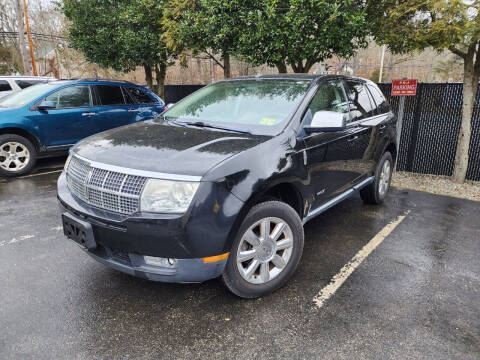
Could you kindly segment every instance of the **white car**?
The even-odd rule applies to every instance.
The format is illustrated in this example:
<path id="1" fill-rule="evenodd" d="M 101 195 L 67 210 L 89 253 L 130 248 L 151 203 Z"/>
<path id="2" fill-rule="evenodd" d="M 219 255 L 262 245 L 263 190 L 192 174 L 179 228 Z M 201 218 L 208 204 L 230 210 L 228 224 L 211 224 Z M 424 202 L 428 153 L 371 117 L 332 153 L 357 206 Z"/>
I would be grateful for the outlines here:
<path id="1" fill-rule="evenodd" d="M 13 92 L 18 91 L 33 85 L 40 83 L 44 83 L 48 81 L 54 80 L 56 79 L 51 77 L 31 76 L 0 76 L 0 98 L 1 98 Z"/>

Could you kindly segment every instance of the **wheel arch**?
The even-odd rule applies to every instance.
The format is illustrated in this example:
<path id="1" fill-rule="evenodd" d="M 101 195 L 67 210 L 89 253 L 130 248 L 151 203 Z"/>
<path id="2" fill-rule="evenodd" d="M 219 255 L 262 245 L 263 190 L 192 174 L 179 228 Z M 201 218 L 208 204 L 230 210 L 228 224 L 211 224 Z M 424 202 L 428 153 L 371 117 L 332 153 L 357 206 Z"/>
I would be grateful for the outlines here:
<path id="1" fill-rule="evenodd" d="M 395 163 L 397 159 L 398 154 L 397 153 L 397 147 L 394 142 L 390 142 L 386 147 L 382 153 L 382 154 L 387 151 L 388 151 L 391 153 L 394 164 Z"/>
<path id="2" fill-rule="evenodd" d="M 275 200 L 283 202 L 291 206 L 297 213 L 302 220 L 303 216 L 303 197 L 296 185 L 290 182 L 282 182 L 273 184 L 263 189 L 252 194 L 244 204 L 234 222 L 230 230 L 228 237 L 228 249 L 230 249 L 240 226 L 251 208 L 260 203 L 267 201 Z"/>
<path id="3" fill-rule="evenodd" d="M 42 148 L 41 144 L 39 140 L 35 135 L 28 131 L 24 129 L 15 127 L 3 127 L 5 128 L 0 128 L 0 135 L 5 135 L 9 134 L 21 136 L 25 138 L 31 142 L 34 146 L 38 153 L 39 152 L 40 152 Z"/>

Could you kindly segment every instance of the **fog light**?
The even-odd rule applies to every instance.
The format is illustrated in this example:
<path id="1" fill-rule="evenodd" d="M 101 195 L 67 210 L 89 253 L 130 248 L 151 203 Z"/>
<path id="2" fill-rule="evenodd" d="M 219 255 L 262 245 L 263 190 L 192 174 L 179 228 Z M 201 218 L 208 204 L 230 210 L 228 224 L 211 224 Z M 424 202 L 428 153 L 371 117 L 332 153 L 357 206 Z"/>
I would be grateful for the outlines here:
<path id="1" fill-rule="evenodd" d="M 165 258 L 148 256 L 144 256 L 144 260 L 146 264 L 154 266 L 164 267 L 171 268 L 175 268 L 176 266 L 177 260 L 172 258 Z"/>

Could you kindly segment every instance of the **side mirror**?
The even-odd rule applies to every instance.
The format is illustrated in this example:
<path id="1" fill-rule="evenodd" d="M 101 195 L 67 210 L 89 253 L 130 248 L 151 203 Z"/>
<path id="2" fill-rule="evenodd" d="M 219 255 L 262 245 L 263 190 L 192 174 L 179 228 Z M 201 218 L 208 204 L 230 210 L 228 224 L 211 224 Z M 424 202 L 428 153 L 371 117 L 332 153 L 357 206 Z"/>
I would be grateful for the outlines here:
<path id="1" fill-rule="evenodd" d="M 320 132 L 330 132 L 339 131 L 345 129 L 346 123 L 345 114 L 343 113 L 331 111 L 325 111 L 321 110 L 316 112 L 313 117 L 312 121 L 310 125 L 304 127 L 304 129 L 307 133 Z"/>
<path id="2" fill-rule="evenodd" d="M 56 107 L 55 103 L 52 101 L 43 101 L 36 107 L 40 110 L 44 110 L 43 111 L 51 109 L 55 109 Z"/>

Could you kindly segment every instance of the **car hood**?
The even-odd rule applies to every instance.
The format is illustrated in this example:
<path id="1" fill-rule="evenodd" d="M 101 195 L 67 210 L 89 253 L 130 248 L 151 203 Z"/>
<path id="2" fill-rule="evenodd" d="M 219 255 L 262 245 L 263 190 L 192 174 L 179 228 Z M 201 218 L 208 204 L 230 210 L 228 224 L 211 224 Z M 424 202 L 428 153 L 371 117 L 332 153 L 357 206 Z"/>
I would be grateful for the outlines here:
<path id="1" fill-rule="evenodd" d="M 238 153 L 269 139 L 267 136 L 251 135 L 232 132 L 218 131 L 214 129 L 199 128 L 170 125 L 158 120 L 151 120 L 110 130 L 90 137 L 82 141 L 74 147 L 73 153 L 89 160 L 105 164 L 141 170 L 183 175 L 202 176 L 210 169 L 224 160 Z"/>

